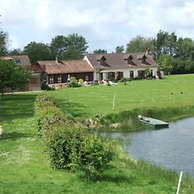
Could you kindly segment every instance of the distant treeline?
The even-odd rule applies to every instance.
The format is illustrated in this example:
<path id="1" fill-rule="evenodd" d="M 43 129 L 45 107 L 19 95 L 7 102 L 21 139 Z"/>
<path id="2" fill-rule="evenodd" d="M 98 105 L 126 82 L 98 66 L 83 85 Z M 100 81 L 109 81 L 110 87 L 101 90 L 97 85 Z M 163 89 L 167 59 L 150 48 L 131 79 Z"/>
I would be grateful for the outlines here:
<path id="1" fill-rule="evenodd" d="M 132 39 L 126 45 L 126 50 L 124 46 L 116 46 L 114 53 L 135 52 L 145 52 L 146 48 L 150 48 L 150 53 L 154 58 L 160 66 L 160 69 L 164 71 L 165 74 L 175 74 L 194 73 L 194 41 L 190 38 L 186 38 L 178 37 L 174 32 L 170 33 L 161 30 L 157 33 L 155 38 L 146 38 L 142 36 L 138 36 Z M 59 59 L 81 59 L 87 52 L 88 47 L 88 43 L 84 37 L 75 33 L 71 34 L 67 36 L 62 35 L 58 35 L 52 39 L 50 43 L 34 42 L 36 41 L 31 42 L 22 49 L 15 49 L 10 51 L 8 48 L 9 42 L 7 33 L 0 31 L 0 56 L 11 55 L 28 55 L 32 64 L 34 64 L 39 60 L 54 60 L 57 55 Z M 93 53 L 108 53 L 105 49 L 101 48 L 93 51 Z"/>

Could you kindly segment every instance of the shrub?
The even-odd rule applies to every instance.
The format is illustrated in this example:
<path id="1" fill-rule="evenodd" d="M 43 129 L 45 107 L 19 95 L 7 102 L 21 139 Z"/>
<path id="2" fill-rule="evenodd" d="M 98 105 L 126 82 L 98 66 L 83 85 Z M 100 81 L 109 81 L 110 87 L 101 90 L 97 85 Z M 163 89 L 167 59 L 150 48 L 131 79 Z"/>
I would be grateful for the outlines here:
<path id="1" fill-rule="evenodd" d="M 54 97 L 51 95 L 40 95 L 36 97 L 34 104 L 35 110 L 35 115 L 38 110 L 39 112 L 39 109 L 44 108 L 46 108 L 50 106 L 55 106 L 56 103 Z"/>
<path id="2" fill-rule="evenodd" d="M 111 146 L 108 142 L 103 142 L 100 138 L 95 135 L 88 134 L 86 131 L 74 125 L 69 125 L 65 126 L 56 122 L 55 124 L 48 126 L 52 128 L 49 132 L 44 140 L 46 146 L 46 150 L 49 155 L 52 167 L 56 169 L 64 169 L 73 172 L 80 170 L 82 171 L 87 179 L 95 179 L 99 178 L 108 165 L 108 163 L 112 160 L 113 154 Z"/>
<path id="3" fill-rule="evenodd" d="M 92 85 L 95 85 L 93 86 L 98 85 L 99 85 L 99 84 L 98 80 L 94 80 Z"/>
<path id="4" fill-rule="evenodd" d="M 45 139 L 46 150 L 50 156 L 51 166 L 56 169 L 65 169 L 71 171 L 75 171 L 77 170 L 80 163 L 80 150 L 81 150 L 83 146 L 82 145 L 83 142 L 85 137 L 84 133 L 80 128 L 76 128 L 75 126 L 65 126 L 56 123 L 56 124 L 52 125 L 52 130 L 49 130 L 50 132 Z"/>
<path id="5" fill-rule="evenodd" d="M 83 79 L 79 79 L 78 84 L 83 85 L 84 80 Z"/>
<path id="6" fill-rule="evenodd" d="M 85 173 L 86 177 L 90 179 L 99 177 L 106 167 L 109 161 L 112 160 L 113 153 L 112 153 L 110 145 L 106 142 L 102 141 L 97 135 L 94 136 L 84 129 L 77 123 L 72 119 L 68 120 L 65 115 L 55 104 L 54 97 L 45 95 L 45 96 L 38 96 L 35 102 L 36 109 L 35 116 L 38 126 L 39 133 L 41 134 L 43 142 L 45 147 L 45 151 L 49 154 L 51 166 L 56 169 L 63 169 L 71 171 L 81 170 Z"/>
<path id="7" fill-rule="evenodd" d="M 55 90 L 55 88 L 50 88 L 52 87 L 48 86 L 48 84 L 43 83 L 41 86 L 41 90 L 45 90 L 50 91 L 51 90 Z"/>
<path id="8" fill-rule="evenodd" d="M 49 106 L 51 107 L 46 107 L 41 109 L 36 113 L 35 117 L 38 127 L 39 134 L 42 136 L 46 131 L 48 127 L 48 125 L 51 125 L 52 123 L 59 122 L 64 122 L 66 120 L 66 116 L 65 115 L 62 111 L 62 110 L 55 106 Z"/>
<path id="9" fill-rule="evenodd" d="M 90 136 L 88 139 L 86 138 L 83 145 L 83 149 L 81 151 L 81 164 L 80 168 L 85 174 L 86 178 L 91 179 L 95 179 L 99 178 L 102 174 L 102 173 L 107 167 L 108 163 L 112 160 L 113 156 L 113 154 L 112 147 L 110 143 L 104 141 L 104 142 L 96 135 L 92 135 L 94 136 Z"/>
<path id="10" fill-rule="evenodd" d="M 78 80 L 74 77 L 72 77 L 70 78 L 69 87 L 80 87 L 81 86 L 78 82 Z"/>
<path id="11" fill-rule="evenodd" d="M 37 123 L 38 129 L 39 134 L 42 136 L 43 134 L 50 124 L 61 121 L 62 122 L 66 121 L 66 117 L 62 110 L 57 107 L 55 101 L 54 97 L 50 95 L 40 95 L 42 96 L 37 96 L 37 97 L 34 104 L 35 104 L 35 119 Z"/>
<path id="12" fill-rule="evenodd" d="M 127 78 L 123 77 L 118 81 L 122 83 L 124 82 L 124 84 L 127 80 Z"/>

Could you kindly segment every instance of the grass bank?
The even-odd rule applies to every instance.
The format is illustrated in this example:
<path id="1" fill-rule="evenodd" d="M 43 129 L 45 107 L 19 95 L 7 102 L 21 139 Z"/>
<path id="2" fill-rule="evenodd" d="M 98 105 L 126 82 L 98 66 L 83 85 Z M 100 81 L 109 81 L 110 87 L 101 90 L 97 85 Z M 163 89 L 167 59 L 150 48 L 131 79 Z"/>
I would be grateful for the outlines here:
<path id="1" fill-rule="evenodd" d="M 0 122 L 4 130 L 4 134 L 0 141 L 0 169 L 1 173 L 0 180 L 0 193 L 16 194 L 37 193 L 63 193 L 88 194 L 97 193 L 106 194 L 113 193 L 150 194 L 169 194 L 176 193 L 176 189 L 178 182 L 178 173 L 162 169 L 160 167 L 140 161 L 135 161 L 129 158 L 123 150 L 122 144 L 115 142 L 115 148 L 116 156 L 112 162 L 110 168 L 106 170 L 101 179 L 97 182 L 91 182 L 80 179 L 78 174 L 72 174 L 65 172 L 53 170 L 50 166 L 47 156 L 43 150 L 42 143 L 37 135 L 37 129 L 34 122 L 33 113 L 34 108 L 33 104 L 37 93 L 31 93 L 27 94 L 7 95 L 0 98 Z M 54 95 L 57 99 L 58 105 L 66 112 L 72 115 L 77 119 L 82 120 L 93 117 L 97 114 L 101 114 L 111 118 L 114 122 L 133 113 L 135 118 L 139 112 L 150 116 L 154 115 L 162 119 L 170 119 L 169 115 L 174 119 L 184 116 L 193 115 L 194 97 L 194 92 L 191 85 L 194 75 L 186 75 L 184 76 L 171 76 L 159 81 L 153 80 L 130 82 L 125 85 L 120 85 L 108 87 L 104 86 L 87 87 L 79 88 L 70 88 L 57 91 L 46 92 Z M 194 180 L 184 175 L 182 181 L 180 194 L 187 193 L 193 193 L 194 189 Z M 112 108 L 112 100 L 115 93 L 116 98 L 114 111 Z M 179 114 L 174 113 L 178 110 Z"/>
<path id="2" fill-rule="evenodd" d="M 63 110 L 64 112 L 69 113 L 79 120 L 84 120 L 88 118 L 96 118 L 96 115 L 103 115 L 102 123 L 106 125 L 106 129 L 110 129 L 111 124 L 119 124 L 117 130 L 133 131 L 145 128 L 137 121 L 137 115 L 142 114 L 140 115 L 148 116 L 168 121 L 176 120 L 181 118 L 193 116 L 194 114 L 194 91 L 191 84 L 194 79 L 193 73 L 188 75 L 167 76 L 162 80 L 143 80 L 127 82 L 127 86 L 121 83 L 117 85 L 109 86 L 100 85 L 98 86 L 75 88 L 70 88 L 48 92 L 55 96 L 59 105 Z M 114 100 L 114 106 L 112 105 Z"/>

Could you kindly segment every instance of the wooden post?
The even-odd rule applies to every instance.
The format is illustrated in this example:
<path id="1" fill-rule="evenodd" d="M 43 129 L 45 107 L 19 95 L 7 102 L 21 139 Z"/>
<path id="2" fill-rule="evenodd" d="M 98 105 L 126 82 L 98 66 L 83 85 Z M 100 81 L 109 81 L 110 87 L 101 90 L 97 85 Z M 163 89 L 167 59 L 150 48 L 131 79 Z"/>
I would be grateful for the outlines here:
<path id="1" fill-rule="evenodd" d="M 179 194 L 180 187 L 182 179 L 182 176 L 183 172 L 181 171 L 180 173 L 178 185 L 177 189 L 177 193 L 175 194 Z"/>
<path id="2" fill-rule="evenodd" d="M 113 100 L 113 105 L 112 109 L 115 110 L 115 95 L 114 93 Z"/>

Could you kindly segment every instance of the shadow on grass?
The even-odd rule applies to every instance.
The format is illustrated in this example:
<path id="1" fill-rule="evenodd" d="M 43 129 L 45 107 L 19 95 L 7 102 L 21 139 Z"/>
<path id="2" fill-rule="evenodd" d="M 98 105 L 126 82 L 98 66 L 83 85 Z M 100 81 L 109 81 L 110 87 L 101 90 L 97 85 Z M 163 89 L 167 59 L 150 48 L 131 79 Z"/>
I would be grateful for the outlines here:
<path id="1" fill-rule="evenodd" d="M 29 94 L 16 94 L 14 95 L 8 94 L 1 96 L 0 105 L 0 122 L 6 121 L 10 121 L 14 119 L 21 118 L 27 118 L 33 116 L 34 112 L 34 102 L 37 95 L 35 94 L 27 93 Z"/>
<path id="2" fill-rule="evenodd" d="M 29 138 L 35 136 L 33 134 L 27 133 L 13 132 L 8 132 L 10 133 L 5 133 L 1 136 L 0 141 L 3 140 L 13 140 L 14 141 L 18 139 L 25 138 Z"/>
<path id="3" fill-rule="evenodd" d="M 70 114 L 74 117 L 86 117 L 91 116 L 84 111 L 83 110 L 87 107 L 80 103 L 70 102 L 68 102 L 66 101 L 61 99 L 57 99 L 57 103 L 61 109 L 62 109 L 65 114 Z"/>

